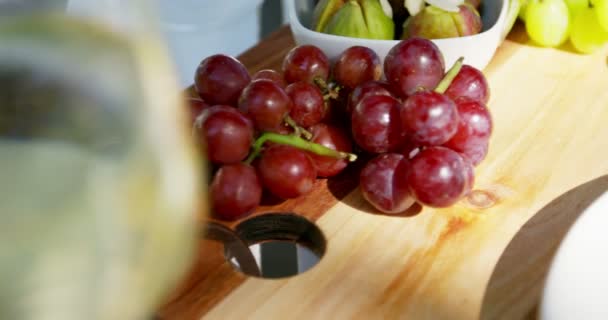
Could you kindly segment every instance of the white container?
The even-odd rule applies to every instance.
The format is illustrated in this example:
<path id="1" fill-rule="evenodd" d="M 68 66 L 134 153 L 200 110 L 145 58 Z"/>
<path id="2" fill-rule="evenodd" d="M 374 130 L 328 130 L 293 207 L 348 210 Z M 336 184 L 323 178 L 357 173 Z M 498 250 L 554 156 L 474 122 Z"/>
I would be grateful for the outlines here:
<path id="1" fill-rule="evenodd" d="M 459 57 L 464 57 L 464 63 L 471 65 L 479 69 L 484 69 L 492 58 L 497 48 L 504 38 L 503 32 L 505 27 L 509 4 L 509 0 L 485 0 L 482 14 L 483 28 L 479 34 L 463 37 L 432 40 L 440 49 L 444 57 L 446 68 L 450 67 Z M 391 48 L 399 42 L 398 40 L 378 40 L 355 38 L 326 34 L 314 31 L 308 28 L 311 23 L 314 5 L 312 0 L 285 0 L 288 7 L 290 26 L 297 45 L 310 44 L 315 45 L 325 52 L 332 61 L 336 59 L 340 53 L 349 47 L 357 45 L 369 47 L 377 53 L 383 62 L 385 57 Z"/>

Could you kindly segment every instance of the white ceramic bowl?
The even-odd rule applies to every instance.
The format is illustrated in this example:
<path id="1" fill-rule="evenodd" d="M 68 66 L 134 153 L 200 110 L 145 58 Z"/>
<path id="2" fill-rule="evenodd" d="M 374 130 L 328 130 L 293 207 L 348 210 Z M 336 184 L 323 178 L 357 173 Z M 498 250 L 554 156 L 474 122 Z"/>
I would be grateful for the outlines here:
<path id="1" fill-rule="evenodd" d="M 568 320 L 572 319 L 599 320 L 608 319 L 608 235 L 606 229 L 608 225 L 608 193 L 604 193 L 601 197 L 594 201 L 579 217 L 563 239 L 553 260 L 546 280 L 540 307 L 540 320 Z"/>
<path id="2" fill-rule="evenodd" d="M 483 27 L 482 32 L 476 35 L 463 37 L 432 40 L 443 53 L 445 64 L 447 70 L 460 56 L 464 57 L 464 63 L 471 65 L 481 70 L 485 68 L 492 58 L 497 48 L 504 38 L 504 32 L 509 4 L 509 0 L 484 0 L 482 14 Z M 356 45 L 366 46 L 374 50 L 380 57 L 382 61 L 388 52 L 399 41 L 395 40 L 378 40 L 354 38 L 326 34 L 314 31 L 308 28 L 311 23 L 314 5 L 312 0 L 286 0 L 291 29 L 297 45 L 310 44 L 315 45 L 324 51 L 332 61 L 336 59 L 340 53 L 349 47 Z"/>

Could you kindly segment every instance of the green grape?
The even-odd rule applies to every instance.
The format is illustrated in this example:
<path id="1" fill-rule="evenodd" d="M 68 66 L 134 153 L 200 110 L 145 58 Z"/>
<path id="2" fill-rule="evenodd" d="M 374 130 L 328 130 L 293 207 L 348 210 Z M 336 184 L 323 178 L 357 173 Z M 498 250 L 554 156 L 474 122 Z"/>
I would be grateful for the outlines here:
<path id="1" fill-rule="evenodd" d="M 527 4 L 530 2 L 527 0 L 521 0 L 520 3 L 520 7 L 518 15 L 519 19 L 525 22 L 526 21 L 526 17 L 525 12 L 526 14 Z"/>
<path id="2" fill-rule="evenodd" d="M 577 51 L 584 53 L 590 53 L 600 48 L 608 39 L 608 32 L 604 31 L 598 22 L 598 18 L 594 9 L 589 7 L 583 9 L 575 18 L 572 24 L 570 35 L 570 41 Z"/>
<path id="3" fill-rule="evenodd" d="M 602 30 L 608 31 L 608 0 L 594 0 L 593 3 L 599 25 L 604 29 Z"/>
<path id="4" fill-rule="evenodd" d="M 559 46 L 567 40 L 569 27 L 569 13 L 568 8 L 564 0 L 529 0 L 525 14 L 526 20 L 526 30 L 531 39 L 536 43 L 542 46 L 551 47 Z"/>
<path id="5" fill-rule="evenodd" d="M 575 17 L 584 9 L 588 7 L 589 7 L 589 0 L 565 0 L 565 2 L 569 10 L 571 21 L 570 19 L 571 23 Z"/>

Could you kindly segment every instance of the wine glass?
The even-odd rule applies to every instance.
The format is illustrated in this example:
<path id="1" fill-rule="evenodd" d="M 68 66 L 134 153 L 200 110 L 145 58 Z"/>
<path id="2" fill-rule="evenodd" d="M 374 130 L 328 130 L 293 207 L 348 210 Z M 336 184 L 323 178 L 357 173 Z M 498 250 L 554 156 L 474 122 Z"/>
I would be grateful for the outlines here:
<path id="1" fill-rule="evenodd" d="M 206 216 L 203 162 L 192 141 L 183 99 L 165 47 L 158 35 L 153 8 L 144 0 L 120 1 L 95 1 L 95 9 L 73 12 L 37 6 L 41 1 L 30 1 L 33 5 L 20 7 L 0 18 L 0 182 L 0 319 L 144 319 L 150 316 L 187 270 L 194 256 L 198 223 Z"/>

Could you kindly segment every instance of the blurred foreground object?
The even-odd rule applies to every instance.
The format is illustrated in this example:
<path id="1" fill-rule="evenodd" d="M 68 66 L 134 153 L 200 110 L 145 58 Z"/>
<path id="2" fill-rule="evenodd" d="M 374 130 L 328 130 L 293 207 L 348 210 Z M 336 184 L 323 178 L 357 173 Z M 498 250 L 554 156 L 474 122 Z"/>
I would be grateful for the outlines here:
<path id="1" fill-rule="evenodd" d="M 200 164 L 190 140 L 185 110 L 173 69 L 156 32 L 155 19 L 145 1 L 108 1 L 96 1 L 95 15 L 83 11 L 78 17 L 52 12 L 15 10 L 19 14 L 5 15 L 0 20 L 0 197 L 0 319 L 145 319 L 151 315 L 189 266 L 194 251 L 199 204 L 207 202 L 202 199 Z"/>

